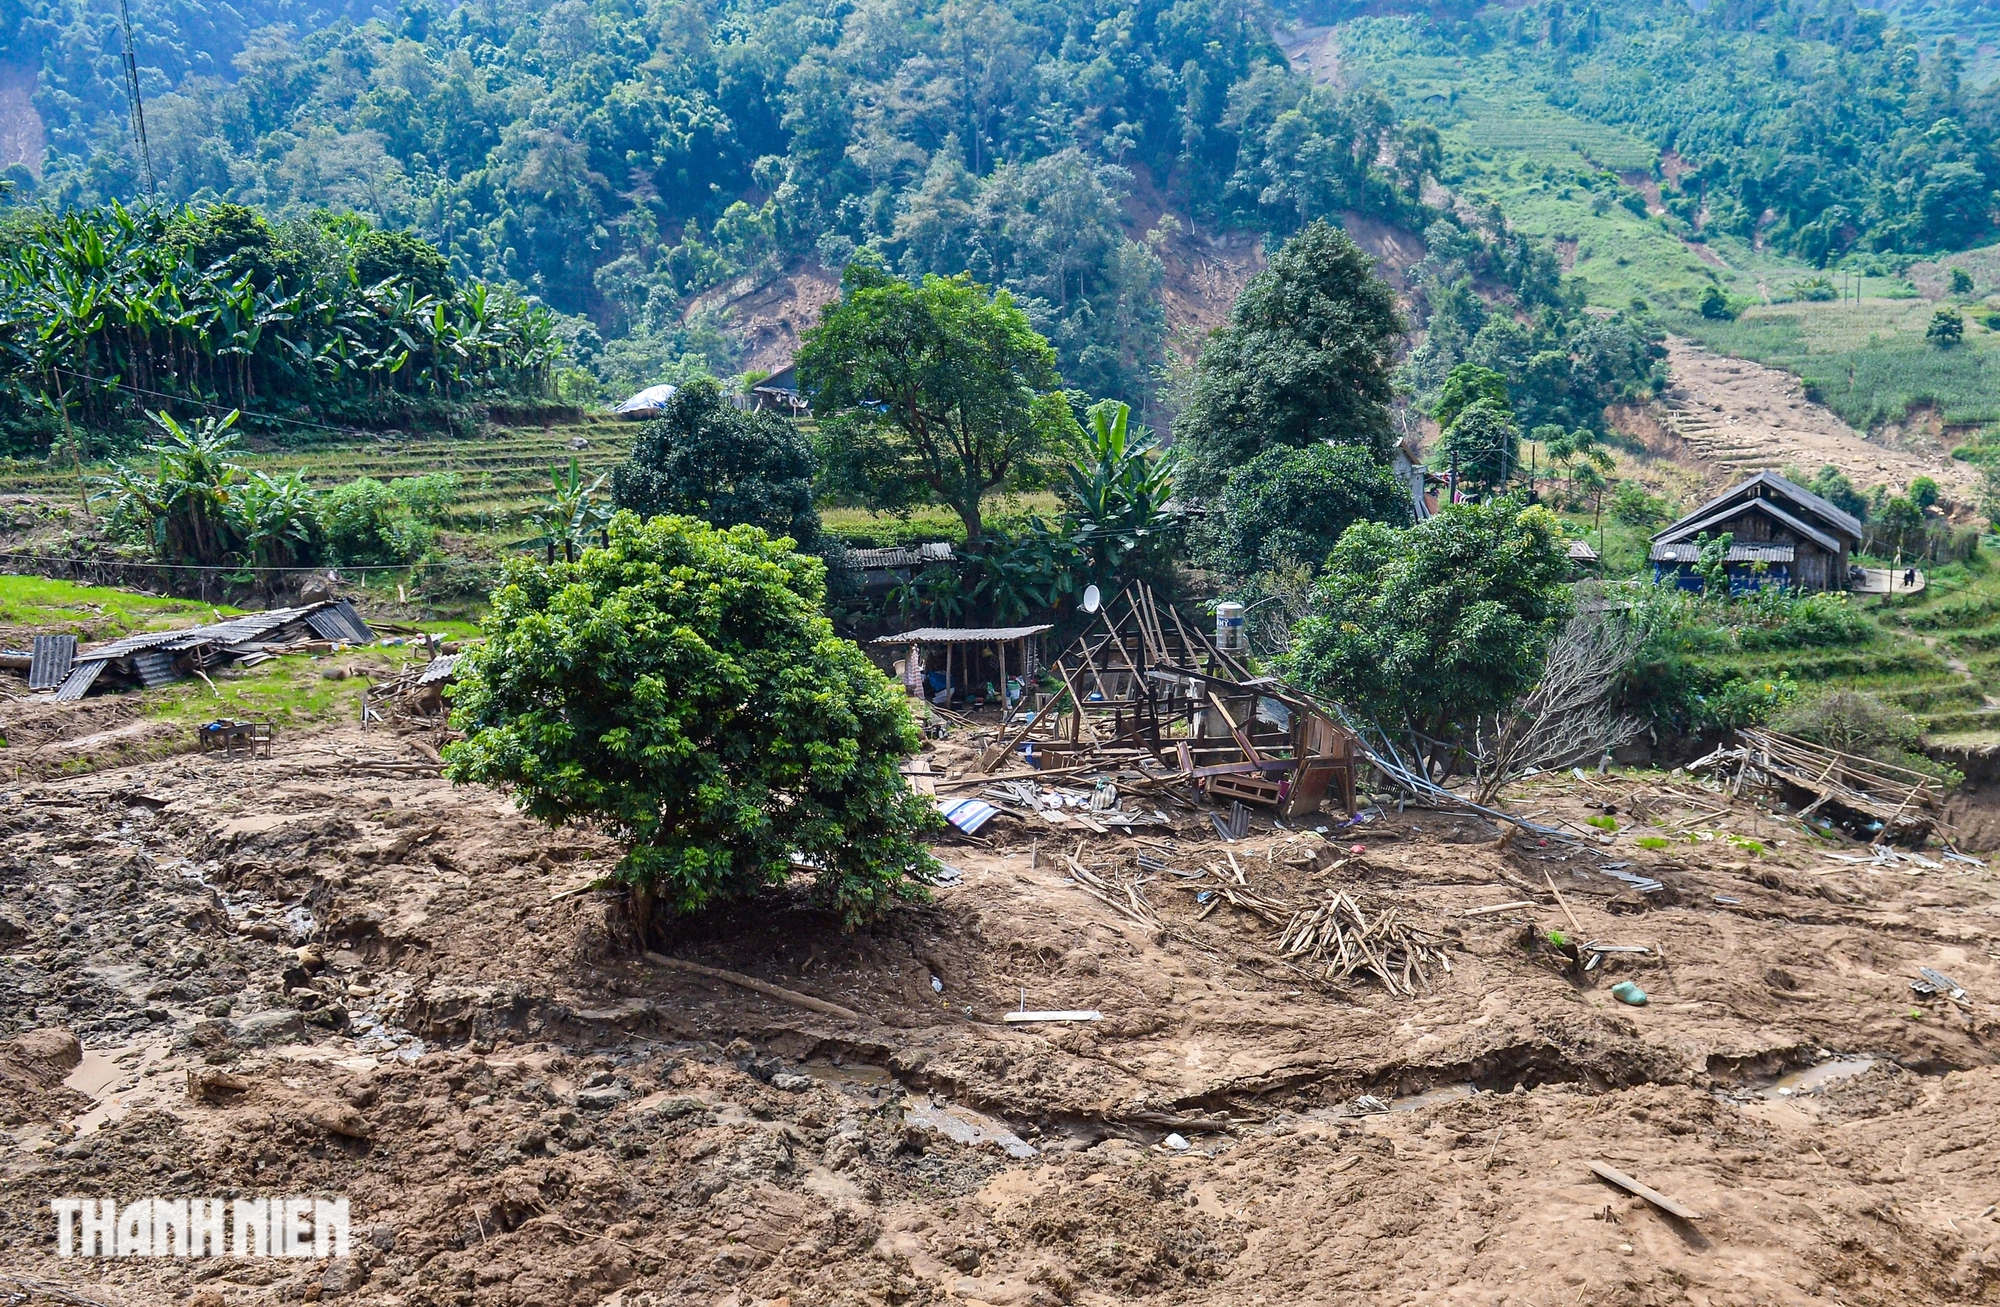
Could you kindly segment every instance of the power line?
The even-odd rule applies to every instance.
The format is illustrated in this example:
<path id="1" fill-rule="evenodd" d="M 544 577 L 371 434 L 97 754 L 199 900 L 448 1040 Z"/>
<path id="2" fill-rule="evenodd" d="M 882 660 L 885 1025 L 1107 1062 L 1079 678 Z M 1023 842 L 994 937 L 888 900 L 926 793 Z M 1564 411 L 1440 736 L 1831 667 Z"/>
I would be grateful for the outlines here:
<path id="1" fill-rule="evenodd" d="M 127 0 L 118 0 L 123 37 L 124 61 L 133 132 L 141 151 L 148 198 L 155 197 L 156 187 L 144 120 L 134 39 Z"/>
<path id="2" fill-rule="evenodd" d="M 134 385 L 119 379 L 96 377 L 59 367 L 47 369 L 54 374 L 107 387 L 216 413 L 238 412 L 242 417 L 264 422 L 280 423 L 304 427 L 350 436 L 372 434 L 362 428 L 335 426 L 303 419 L 290 418 L 247 410 L 234 406 L 225 406 L 167 392 L 161 392 Z"/>
<path id="3" fill-rule="evenodd" d="M 137 569 L 180 572 L 202 572 L 218 574 L 258 573 L 263 574 L 305 574 L 389 572 L 410 572 L 441 568 L 466 568 L 483 572 L 499 570 L 500 564 L 483 564 L 467 561 L 427 562 L 386 565 L 326 565 L 293 567 L 239 566 L 215 564 L 176 564 L 101 558 L 81 558 L 0 551 L 0 562 L 20 562 L 66 566 L 73 569 Z"/>

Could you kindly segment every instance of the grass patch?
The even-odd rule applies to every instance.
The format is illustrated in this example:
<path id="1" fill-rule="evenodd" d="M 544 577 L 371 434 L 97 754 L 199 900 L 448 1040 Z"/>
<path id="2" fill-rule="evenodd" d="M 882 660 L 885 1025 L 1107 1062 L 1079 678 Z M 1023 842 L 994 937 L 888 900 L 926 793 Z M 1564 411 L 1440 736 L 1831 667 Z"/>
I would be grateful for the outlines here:
<path id="1" fill-rule="evenodd" d="M 251 668 L 226 668 L 210 675 L 214 688 L 196 677 L 143 693 L 143 716 L 182 723 L 192 727 L 217 718 L 270 718 L 281 730 L 359 720 L 359 704 L 362 687 L 370 679 L 383 679 L 422 657 L 408 649 L 377 647 L 334 655 L 297 654 L 280 657 Z"/>
<path id="2" fill-rule="evenodd" d="M 1435 54 L 1415 32 L 1416 19 L 1388 18 L 1348 23 L 1342 32 L 1342 63 L 1362 69 L 1405 117 L 1437 125 L 1446 150 L 1445 181 L 1460 197 L 1481 209 L 1497 203 L 1515 230 L 1559 243 L 1593 305 L 1623 309 L 1637 296 L 1656 306 L 1693 307 L 1709 285 L 1719 286 L 1736 298 L 1755 301 L 1811 272 L 1809 265 L 1720 234 L 1699 236 L 1677 220 L 1652 211 L 1645 185 L 1657 164 L 1658 151 L 1650 142 L 1622 128 L 1592 121 L 1555 106 L 1535 84 L 1535 73 L 1513 67 L 1505 50 L 1475 56 Z"/>
<path id="3" fill-rule="evenodd" d="M 0 625 L 46 634 L 74 634 L 82 641 L 99 641 L 144 632 L 177 628 L 213 620 L 218 611 L 226 617 L 242 610 L 187 600 L 157 597 L 111 587 L 97 587 L 32 576 L 0 575 Z"/>
<path id="4" fill-rule="evenodd" d="M 1665 838 L 1657 836 L 1642 836 L 1635 841 L 1638 847 L 1652 851 L 1662 851 L 1671 847 L 1671 841 Z"/>

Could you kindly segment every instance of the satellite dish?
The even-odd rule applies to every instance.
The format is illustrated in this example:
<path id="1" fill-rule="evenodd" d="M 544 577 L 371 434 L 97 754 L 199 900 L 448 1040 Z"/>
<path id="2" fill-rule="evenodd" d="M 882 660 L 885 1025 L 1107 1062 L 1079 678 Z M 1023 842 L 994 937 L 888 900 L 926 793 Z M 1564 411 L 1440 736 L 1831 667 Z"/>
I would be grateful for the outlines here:
<path id="1" fill-rule="evenodd" d="M 1098 611 L 1102 604 L 1101 593 L 1098 586 L 1091 584 L 1086 587 L 1081 598 L 1081 605 L 1085 612 L 1093 614 Z"/>

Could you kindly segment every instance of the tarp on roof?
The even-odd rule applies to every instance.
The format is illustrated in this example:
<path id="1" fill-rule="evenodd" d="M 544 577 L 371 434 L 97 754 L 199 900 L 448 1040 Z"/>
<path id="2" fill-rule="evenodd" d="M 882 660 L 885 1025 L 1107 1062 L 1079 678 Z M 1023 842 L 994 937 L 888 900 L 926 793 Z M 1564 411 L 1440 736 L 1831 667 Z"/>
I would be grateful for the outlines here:
<path id="1" fill-rule="evenodd" d="M 677 387 L 670 384 L 660 384 L 645 388 L 630 397 L 615 408 L 614 413 L 625 416 L 644 415 L 661 411 L 677 391 Z"/>

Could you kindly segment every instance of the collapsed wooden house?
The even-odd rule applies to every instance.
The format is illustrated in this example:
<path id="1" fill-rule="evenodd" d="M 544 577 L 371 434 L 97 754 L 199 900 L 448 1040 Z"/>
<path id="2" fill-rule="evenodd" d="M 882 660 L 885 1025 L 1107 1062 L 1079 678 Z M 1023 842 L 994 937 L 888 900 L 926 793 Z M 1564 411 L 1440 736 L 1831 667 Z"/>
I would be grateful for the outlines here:
<path id="1" fill-rule="evenodd" d="M 80 649 L 72 636 L 37 636 L 28 681 L 31 690 L 53 690 L 56 702 L 75 701 L 94 690 L 159 687 L 228 663 L 255 664 L 290 649 L 318 642 L 356 645 L 374 643 L 376 635 L 346 599 L 246 615 L 196 627 L 135 635 Z"/>
<path id="2" fill-rule="evenodd" d="M 1827 806 L 1842 808 L 1878 824 L 1875 838 L 1919 841 L 1936 829 L 1943 813 L 1944 787 L 1936 778 L 1914 770 L 1836 750 L 1775 731 L 1747 728 L 1737 730 L 1739 747 L 1720 749 L 1690 765 L 1690 770 L 1732 774 L 1729 792 L 1739 794 L 1745 785 L 1762 785 L 1788 792 L 1805 803 L 1798 814 L 1802 819 Z"/>
<path id="3" fill-rule="evenodd" d="M 1238 800 L 1294 815 L 1314 811 L 1333 790 L 1352 813 L 1360 743 L 1325 712 L 1285 690 L 1274 678 L 1253 676 L 1238 660 L 1139 584 L 1093 614 L 1092 624 L 1049 664 L 1050 675 L 1061 687 L 1022 707 L 997 742 L 980 757 L 980 770 L 990 773 L 1010 759 L 1025 759 L 1044 772 L 1131 764 L 1164 780 L 1187 781 L 1219 800 Z"/>

